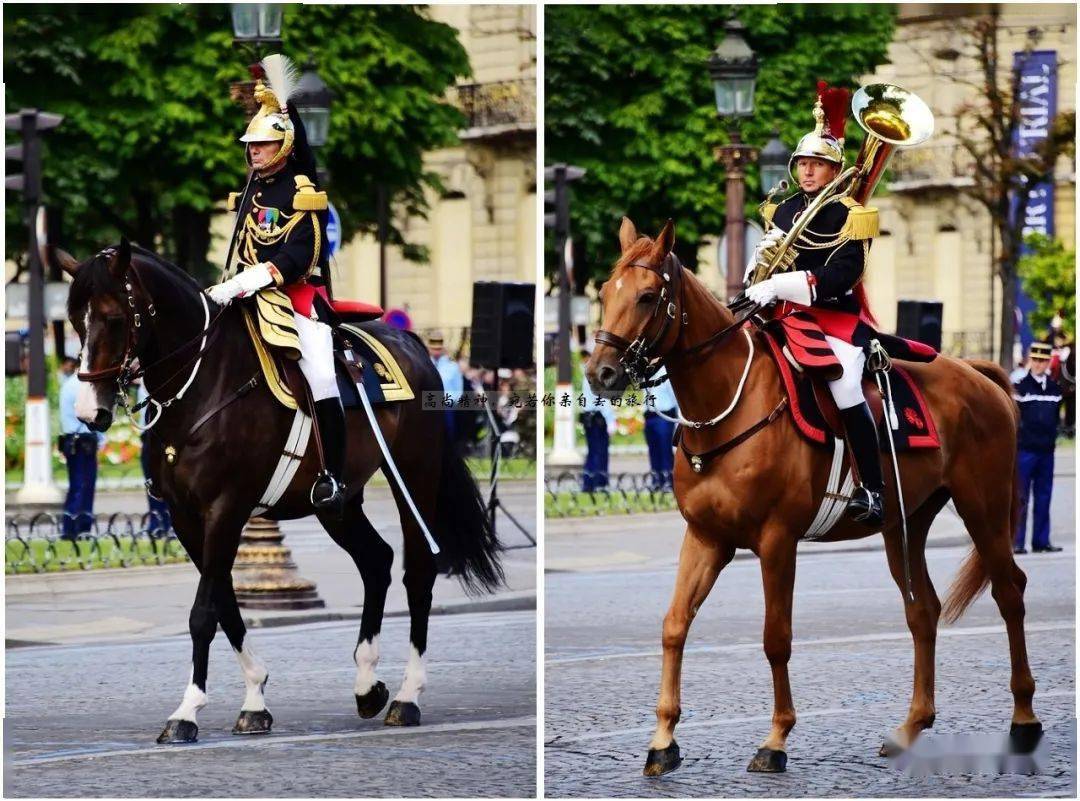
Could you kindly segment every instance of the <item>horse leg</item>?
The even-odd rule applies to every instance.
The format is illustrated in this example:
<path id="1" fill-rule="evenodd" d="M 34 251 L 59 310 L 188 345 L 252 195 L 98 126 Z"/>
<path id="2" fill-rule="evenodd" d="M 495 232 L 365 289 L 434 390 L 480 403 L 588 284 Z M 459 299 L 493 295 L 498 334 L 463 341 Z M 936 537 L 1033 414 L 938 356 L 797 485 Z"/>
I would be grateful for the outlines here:
<path id="1" fill-rule="evenodd" d="M 437 565 L 420 527 L 408 506 L 395 487 L 394 492 L 402 525 L 404 541 L 404 568 L 403 583 L 406 589 L 410 618 L 410 650 L 401 686 L 390 705 L 384 721 L 387 726 L 418 726 L 421 720 L 419 698 L 426 684 L 425 656 L 433 587 L 437 574 Z M 408 484 L 418 508 L 428 525 L 434 525 L 438 482 L 417 478 Z"/>
<path id="2" fill-rule="evenodd" d="M 1012 548 L 1011 497 L 1006 493 L 984 492 L 974 481 L 952 487 L 955 506 L 972 539 L 983 569 L 990 582 L 992 594 L 1006 625 L 1008 637 L 1011 667 L 1010 689 L 1015 699 L 1010 734 L 1023 747 L 1036 741 L 1041 734 L 1042 726 L 1034 712 L 1032 703 L 1035 687 L 1028 660 L 1024 627 L 1025 607 L 1023 597 L 1027 577 L 1015 562 Z M 971 473 L 977 475 L 986 468 L 980 465 L 980 471 Z"/>
<path id="3" fill-rule="evenodd" d="M 198 729 L 196 715 L 207 703 L 206 687 L 210 646 L 218 627 L 218 611 L 215 604 L 215 598 L 221 585 L 231 582 L 230 574 L 238 545 L 241 529 L 246 515 L 233 514 L 227 518 L 219 518 L 206 526 L 200 579 L 195 598 L 189 617 L 189 629 L 192 640 L 193 652 L 190 679 L 180 704 L 170 717 L 157 739 L 158 743 L 188 743 L 197 741 Z"/>
<path id="4" fill-rule="evenodd" d="M 674 738 L 674 729 L 681 715 L 680 683 L 683 651 L 690 624 L 711 590 L 720 572 L 734 556 L 735 548 L 712 538 L 688 525 L 681 549 L 673 598 L 664 619 L 662 640 L 663 656 L 660 692 L 656 709 L 657 726 L 651 741 L 644 770 L 644 776 L 655 777 L 676 769 L 682 762 L 678 745 Z"/>
<path id="5" fill-rule="evenodd" d="M 759 552 L 765 601 L 764 650 L 770 665 L 774 688 L 774 709 L 771 729 L 748 766 L 749 772 L 782 772 L 787 769 L 786 738 L 797 721 L 789 682 L 788 665 L 791 653 L 792 622 L 792 604 L 795 575 L 797 540 L 785 531 L 777 530 L 763 535 Z"/>
<path id="6" fill-rule="evenodd" d="M 949 498 L 947 491 L 941 490 L 930 497 L 908 520 L 910 567 L 915 602 L 904 604 L 907 622 L 914 643 L 914 683 L 912 699 L 907 718 L 881 747 L 879 756 L 892 756 L 908 748 L 924 729 L 932 728 L 935 718 L 935 659 L 936 637 L 941 605 L 926 567 L 925 548 L 928 531 L 933 521 Z M 884 538 L 889 568 L 902 596 L 907 592 L 903 558 L 903 549 L 898 530 L 893 529 Z"/>
<path id="7" fill-rule="evenodd" d="M 354 685 L 354 693 L 358 714 L 363 718 L 371 718 L 380 713 L 389 698 L 389 693 L 384 683 L 376 678 L 376 670 L 379 658 L 379 640 L 387 592 L 390 585 L 390 570 L 393 560 L 393 550 L 381 537 L 363 511 L 361 498 L 356 498 L 346 506 L 344 516 L 340 521 L 327 517 L 319 517 L 320 521 L 335 542 L 349 554 L 361 575 L 364 587 L 364 599 L 357 644 L 354 650 L 354 659 L 357 669 Z"/>
<path id="8" fill-rule="evenodd" d="M 245 699 L 232 733 L 236 735 L 247 734 L 269 734 L 274 719 L 266 707 L 264 695 L 269 674 L 265 665 L 252 647 L 239 609 L 230 575 L 215 587 L 214 601 L 221 627 L 234 651 L 242 672 L 246 689 Z"/>

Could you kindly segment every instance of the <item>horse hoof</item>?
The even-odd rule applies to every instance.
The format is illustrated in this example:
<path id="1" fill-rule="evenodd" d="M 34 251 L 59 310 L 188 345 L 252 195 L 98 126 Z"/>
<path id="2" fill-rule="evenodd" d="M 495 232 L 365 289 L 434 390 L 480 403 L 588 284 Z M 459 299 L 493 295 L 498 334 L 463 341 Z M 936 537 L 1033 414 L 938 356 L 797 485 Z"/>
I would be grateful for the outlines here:
<path id="1" fill-rule="evenodd" d="M 1013 723 L 1010 728 L 1009 738 L 1011 752 L 1019 754 L 1029 754 L 1034 751 L 1042 737 L 1043 731 L 1041 722 L 1037 721 L 1031 723 L 1021 724 Z"/>
<path id="2" fill-rule="evenodd" d="M 170 719 L 156 740 L 157 744 L 176 744 L 193 743 L 197 741 L 198 727 L 194 722 L 184 720 Z"/>
<path id="3" fill-rule="evenodd" d="M 746 771 L 750 772 L 779 773 L 786 771 L 787 756 L 785 751 L 765 748 L 759 748 L 755 756 L 751 761 Z"/>
<path id="4" fill-rule="evenodd" d="M 420 725 L 421 715 L 419 707 L 414 703 L 395 700 L 390 705 L 385 720 L 385 725 L 390 726 L 416 726 Z"/>
<path id="5" fill-rule="evenodd" d="M 883 742 L 878 754 L 880 757 L 891 758 L 895 758 L 902 754 L 905 750 L 894 738 L 890 737 Z"/>
<path id="6" fill-rule="evenodd" d="M 379 714 L 385 705 L 389 698 L 389 694 L 388 690 L 383 682 L 379 681 L 364 695 L 356 695 L 357 710 L 360 717 L 367 719 L 373 718 Z"/>
<path id="7" fill-rule="evenodd" d="M 680 766 L 683 761 L 676 741 L 672 740 L 668 747 L 661 749 L 649 749 L 643 775 L 647 777 L 658 777 L 674 770 Z"/>
<path id="8" fill-rule="evenodd" d="M 273 718 L 269 711 L 264 709 L 256 711 L 241 711 L 236 723 L 231 731 L 233 735 L 247 735 L 270 734 Z"/>

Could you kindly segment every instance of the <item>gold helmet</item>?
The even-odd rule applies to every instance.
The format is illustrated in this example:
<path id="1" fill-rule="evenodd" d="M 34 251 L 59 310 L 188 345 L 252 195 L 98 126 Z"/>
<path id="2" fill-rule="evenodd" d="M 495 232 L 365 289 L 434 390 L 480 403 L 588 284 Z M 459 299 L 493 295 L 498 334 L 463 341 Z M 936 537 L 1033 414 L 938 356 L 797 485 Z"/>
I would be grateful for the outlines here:
<path id="1" fill-rule="evenodd" d="M 798 181 L 795 169 L 798 157 L 815 157 L 843 167 L 844 161 L 844 130 L 846 123 L 846 110 L 849 94 L 847 89 L 829 88 L 824 81 L 818 81 L 818 96 L 813 111 L 815 129 L 801 138 L 789 161 L 789 173 Z"/>
<path id="2" fill-rule="evenodd" d="M 297 83 L 297 69 L 287 57 L 275 54 L 267 57 L 261 63 L 265 78 L 258 81 L 254 91 L 255 100 L 260 104 L 260 108 L 250 122 L 245 133 L 239 140 L 243 143 L 281 141 L 281 148 L 264 169 L 268 169 L 278 164 L 288 157 L 294 146 L 294 127 L 288 113 L 287 102 Z"/>

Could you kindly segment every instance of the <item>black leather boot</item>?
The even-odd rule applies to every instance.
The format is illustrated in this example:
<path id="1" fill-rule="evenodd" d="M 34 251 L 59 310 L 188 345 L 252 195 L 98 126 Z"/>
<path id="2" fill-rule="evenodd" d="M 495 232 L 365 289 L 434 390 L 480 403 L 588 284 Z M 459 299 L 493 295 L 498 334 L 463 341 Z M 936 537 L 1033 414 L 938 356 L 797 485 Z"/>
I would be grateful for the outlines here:
<path id="1" fill-rule="evenodd" d="M 326 469 L 320 473 L 311 491 L 311 500 L 317 512 L 329 514 L 340 519 L 344 512 L 345 487 L 342 482 L 346 441 L 345 419 L 341 401 L 337 398 L 329 398 L 314 402 L 314 410 L 323 448 Z"/>
<path id="2" fill-rule="evenodd" d="M 872 527 L 880 526 L 884 520 L 883 491 L 884 487 L 877 431 L 868 405 L 864 403 L 840 412 L 860 480 L 846 508 L 848 517 Z"/>

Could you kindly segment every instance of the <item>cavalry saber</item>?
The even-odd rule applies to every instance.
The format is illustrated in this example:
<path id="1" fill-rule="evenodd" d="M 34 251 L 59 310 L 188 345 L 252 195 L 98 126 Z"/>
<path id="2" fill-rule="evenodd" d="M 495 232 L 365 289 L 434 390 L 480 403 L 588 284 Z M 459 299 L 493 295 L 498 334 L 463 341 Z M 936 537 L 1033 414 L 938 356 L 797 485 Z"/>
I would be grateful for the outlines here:
<path id="1" fill-rule="evenodd" d="M 373 408 L 363 385 L 358 388 L 363 407 L 371 424 L 372 431 L 383 455 L 384 459 L 412 513 L 419 525 L 428 543 L 432 554 L 436 555 L 440 554 L 440 549 L 430 532 L 397 468 L 387 444 L 384 438 Z"/>
<path id="2" fill-rule="evenodd" d="M 914 603 L 909 556 L 909 547 L 907 526 L 898 458 L 892 432 L 892 420 L 896 419 L 894 403 L 891 390 L 891 383 L 888 379 L 887 371 L 891 361 L 878 340 L 874 338 L 871 342 L 871 359 L 877 357 L 871 367 L 874 373 L 876 382 L 883 401 L 885 417 L 885 426 L 893 467 L 898 505 L 900 513 L 902 554 L 906 587 L 905 601 Z"/>

